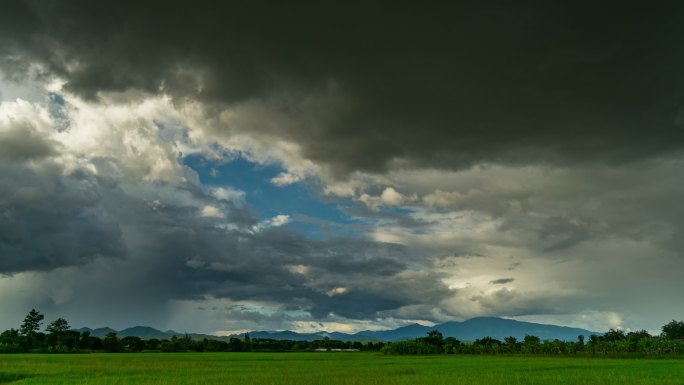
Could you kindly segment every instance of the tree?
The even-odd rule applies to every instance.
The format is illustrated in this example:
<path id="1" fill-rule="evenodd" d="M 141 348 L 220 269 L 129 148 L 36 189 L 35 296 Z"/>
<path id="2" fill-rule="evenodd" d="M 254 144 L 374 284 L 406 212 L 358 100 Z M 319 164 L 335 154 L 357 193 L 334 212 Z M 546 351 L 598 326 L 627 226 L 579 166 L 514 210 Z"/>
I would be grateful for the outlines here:
<path id="1" fill-rule="evenodd" d="M 104 349 L 108 352 L 122 352 L 122 345 L 115 332 L 110 332 L 103 338 L 103 345 Z"/>
<path id="2" fill-rule="evenodd" d="M 232 336 L 229 340 L 230 351 L 236 352 L 240 352 L 244 350 L 243 347 L 244 343 L 240 339 L 233 337 Z"/>
<path id="3" fill-rule="evenodd" d="M 21 335 L 25 337 L 22 343 L 22 348 L 27 350 L 34 346 L 44 335 L 39 335 L 41 323 L 44 318 L 43 314 L 42 314 L 34 309 L 32 309 L 27 315 L 22 323 L 19 331 Z"/>
<path id="4" fill-rule="evenodd" d="M 21 337 L 20 336 L 18 330 L 14 329 L 10 329 L 8 330 L 3 331 L 5 332 L 0 333 L 0 344 L 7 344 L 18 343 Z"/>
<path id="5" fill-rule="evenodd" d="M 383 346 L 382 351 L 384 354 L 411 355 L 436 354 L 440 352 L 436 346 L 427 344 L 419 339 L 414 340 L 403 340 L 390 343 Z"/>
<path id="6" fill-rule="evenodd" d="M 662 336 L 670 340 L 684 339 L 684 321 L 678 321 L 673 320 L 662 327 Z"/>
<path id="7" fill-rule="evenodd" d="M 612 327 L 609 331 L 604 334 L 603 339 L 608 342 L 613 342 L 625 340 L 627 338 L 625 333 L 623 330 L 617 329 L 612 329 Z"/>
<path id="8" fill-rule="evenodd" d="M 142 351 L 145 347 L 145 342 L 140 337 L 134 336 L 125 336 L 120 341 L 123 346 L 127 351 L 134 352 L 138 352 Z"/>
<path id="9" fill-rule="evenodd" d="M 21 352 L 24 350 L 21 345 L 23 337 L 19 336 L 19 331 L 15 329 L 10 329 L 0 333 L 0 353 L 14 353 Z"/>
<path id="10" fill-rule="evenodd" d="M 539 353 L 541 349 L 541 341 L 539 337 L 531 335 L 526 335 L 523 340 L 522 349 L 524 353 L 528 354 L 532 354 Z"/>
<path id="11" fill-rule="evenodd" d="M 592 354 L 592 356 L 596 354 L 596 352 L 600 350 L 601 351 L 605 354 L 605 345 L 603 336 L 600 336 L 593 334 L 589 336 L 589 340 L 587 344 L 588 347 Z"/>
<path id="12" fill-rule="evenodd" d="M 517 338 L 513 336 L 509 336 L 504 338 L 504 343 L 506 347 L 510 353 L 514 353 L 517 352 Z"/>
<path id="13" fill-rule="evenodd" d="M 20 328 L 20 332 L 23 336 L 32 337 L 40 330 L 40 326 L 44 317 L 44 315 L 34 309 L 32 309 L 27 315 L 24 320 Z"/>
<path id="14" fill-rule="evenodd" d="M 76 331 L 71 332 L 76 334 L 76 336 L 67 336 L 70 331 L 70 327 L 67 321 L 63 318 L 59 318 L 47 325 L 46 330 L 49 334 L 47 340 L 48 347 L 49 346 L 69 345 L 69 347 L 74 347 L 77 343 L 79 333 Z"/>
<path id="15" fill-rule="evenodd" d="M 653 337 L 645 330 L 641 330 L 637 331 L 632 331 L 627 334 L 627 339 L 629 340 L 630 344 L 630 350 L 636 352 L 638 349 L 639 344 L 642 339 L 650 339 Z"/>
<path id="16" fill-rule="evenodd" d="M 476 339 L 473 343 L 473 346 L 477 348 L 480 352 L 487 353 L 496 354 L 500 352 L 502 344 L 500 340 L 487 336 L 480 339 Z"/>
<path id="17" fill-rule="evenodd" d="M 446 353 L 451 354 L 456 353 L 458 348 L 461 343 L 462 342 L 453 337 L 446 337 L 444 340 L 444 348 L 443 348 Z"/>
<path id="18" fill-rule="evenodd" d="M 252 349 L 252 342 L 248 332 L 246 333 L 244 337 L 243 350 L 246 351 L 251 351 Z"/>
<path id="19" fill-rule="evenodd" d="M 432 330 L 427 333 L 427 337 L 424 337 L 420 339 L 420 341 L 426 344 L 434 346 L 440 348 L 443 346 L 444 340 L 442 333 L 437 330 Z"/>
<path id="20" fill-rule="evenodd" d="M 160 350 L 161 346 L 161 341 L 158 339 L 154 338 L 143 341 L 145 342 L 145 348 L 143 349 L 152 350 Z"/>
<path id="21" fill-rule="evenodd" d="M 58 335 L 60 335 L 64 333 L 70 329 L 70 327 L 67 321 L 63 318 L 58 318 L 46 327 L 46 331 L 51 334 Z"/>

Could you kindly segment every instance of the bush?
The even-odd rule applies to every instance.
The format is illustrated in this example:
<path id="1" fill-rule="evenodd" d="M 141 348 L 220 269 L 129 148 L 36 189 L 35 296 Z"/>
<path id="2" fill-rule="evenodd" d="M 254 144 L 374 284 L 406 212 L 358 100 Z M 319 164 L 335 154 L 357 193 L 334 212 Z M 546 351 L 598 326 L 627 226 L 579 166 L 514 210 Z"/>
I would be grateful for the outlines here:
<path id="1" fill-rule="evenodd" d="M 0 343 L 0 353 L 19 353 L 24 351 L 20 345 L 16 343 Z"/>
<path id="2" fill-rule="evenodd" d="M 46 353 L 60 354 L 71 353 L 77 353 L 81 352 L 79 350 L 75 348 L 71 348 L 61 344 L 53 346 L 50 346 L 46 349 Z"/>
<path id="3" fill-rule="evenodd" d="M 407 341 L 399 341 L 387 344 L 381 350 L 384 354 L 399 355 L 415 355 L 438 354 L 441 352 L 438 346 L 426 344 L 418 341 L 405 340 Z"/>

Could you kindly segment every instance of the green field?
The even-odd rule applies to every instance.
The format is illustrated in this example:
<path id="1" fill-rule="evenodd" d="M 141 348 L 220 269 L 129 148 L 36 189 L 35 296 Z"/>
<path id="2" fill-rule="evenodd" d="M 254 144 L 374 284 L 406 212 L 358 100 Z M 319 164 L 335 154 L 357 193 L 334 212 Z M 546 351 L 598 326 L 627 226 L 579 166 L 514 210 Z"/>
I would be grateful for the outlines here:
<path id="1" fill-rule="evenodd" d="M 0 384 L 120 384 L 360 384 L 465 384 L 469 385 L 526 384 L 671 384 L 684 385 L 684 359 L 610 359 L 479 356 L 387 356 L 371 353 L 187 353 L 169 354 L 141 353 L 131 354 L 41 355 L 37 354 L 0 355 Z"/>

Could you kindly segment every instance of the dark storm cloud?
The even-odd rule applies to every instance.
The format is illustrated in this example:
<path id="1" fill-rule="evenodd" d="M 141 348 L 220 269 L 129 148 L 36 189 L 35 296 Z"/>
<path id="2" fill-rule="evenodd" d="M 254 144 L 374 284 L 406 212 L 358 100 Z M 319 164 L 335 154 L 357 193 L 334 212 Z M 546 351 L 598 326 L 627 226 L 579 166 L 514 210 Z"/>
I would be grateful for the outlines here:
<path id="1" fill-rule="evenodd" d="M 540 240 L 545 244 L 544 250 L 548 252 L 562 249 L 572 247 L 583 241 L 591 238 L 592 234 L 591 227 L 591 223 L 574 223 L 566 218 L 556 217 L 550 217 L 543 222 L 543 226 L 539 231 Z"/>
<path id="2" fill-rule="evenodd" d="M 499 279 L 493 280 L 488 283 L 493 284 L 503 284 L 510 283 L 516 280 L 514 279 L 516 278 L 501 278 Z"/>
<path id="3" fill-rule="evenodd" d="M 102 319 L 169 319 L 164 307 L 171 302 L 252 302 L 294 311 L 306 310 L 319 320 L 331 315 L 368 320 L 383 316 L 441 321 L 450 316 L 547 314 L 585 309 L 612 309 L 617 297 L 625 299 L 621 309 L 636 309 L 635 295 L 644 296 L 640 303 L 666 302 L 682 260 L 682 209 L 675 199 L 681 190 L 681 161 L 661 155 L 678 154 L 684 145 L 683 8 L 678 2 L 631 4 L 460 2 L 367 2 L 361 3 L 275 2 L 177 3 L 159 2 L 7 1 L 0 8 L 0 70 L 5 81 L 57 76 L 65 81 L 64 96 L 50 93 L 48 107 L 35 121 L 52 120 L 50 128 L 15 121 L 0 130 L 0 272 L 28 280 L 57 308 L 97 312 Z M 359 220 L 348 227 L 344 223 L 326 240 L 312 240 L 287 225 L 275 228 L 249 208 L 215 198 L 201 187 L 198 176 L 180 164 L 173 140 L 184 135 L 218 142 L 210 149 L 221 155 L 220 142 L 243 136 L 260 144 L 255 153 L 291 141 L 308 161 L 328 167 L 316 175 L 329 182 L 327 170 L 340 178 L 353 171 L 392 172 L 368 178 L 367 205 L 342 209 Z M 71 115 L 103 103 L 130 105 L 147 94 L 168 93 L 188 125 L 180 135 L 173 124 L 145 124 L 145 118 L 120 123 L 117 110 L 104 113 L 112 122 L 70 120 Z M 70 135 L 81 123 L 107 131 L 102 143 L 134 142 L 99 151 L 77 144 L 91 135 L 90 129 Z M 363 234 L 369 237 L 384 229 L 407 245 L 393 245 L 357 238 L 332 238 L 336 234 Z M 439 215 L 472 210 L 474 220 L 497 219 L 496 226 L 473 227 L 467 217 Z M 477 163 L 501 163 L 452 174 L 428 168 L 462 169 Z M 471 287 L 460 273 L 487 277 Z M 398 199 L 381 199 L 387 186 L 395 186 Z M 89 99 L 81 107 L 64 105 L 80 96 Z M 655 277 L 642 287 L 631 283 L 644 281 L 644 271 Z M 541 269 L 548 257 L 564 264 Z M 433 260 L 431 255 L 455 253 L 461 256 Z M 283 317 L 254 311 L 254 319 Z M 509 270 L 515 270 L 515 289 L 497 285 L 513 282 Z M 412 170 L 423 177 L 401 181 Z M 543 170 L 525 170 L 519 164 L 532 164 Z M 167 166 L 152 174 L 151 164 Z M 517 257 L 500 259 L 497 252 Z"/>
<path id="4" fill-rule="evenodd" d="M 12 167 L 0 166 L 0 256 L 0 273 L 13 273 L 31 270 L 51 270 L 59 267 L 84 265 L 99 257 L 124 257 L 127 251 L 121 239 L 121 231 L 118 226 L 100 206 L 97 182 L 79 172 L 63 176 L 59 166 L 52 164 L 52 169 L 45 173 L 39 173 L 27 167 L 20 166 Z"/>
<path id="5" fill-rule="evenodd" d="M 307 311 L 318 318 L 333 313 L 346 317 L 363 318 L 374 317 L 379 312 L 426 301 L 438 302 L 450 293 L 437 273 L 425 272 L 419 275 L 408 275 L 407 252 L 402 246 L 355 239 L 312 240 L 283 228 L 267 228 L 257 232 L 251 230 L 257 222 L 254 214 L 229 202 L 218 202 L 191 183 L 175 185 L 153 184 L 111 179 L 103 166 L 98 177 L 81 173 L 65 177 L 61 176 L 62 169 L 55 165 L 54 175 L 37 175 L 27 168 L 16 166 L 1 169 L 1 200 L 0 273 L 14 273 L 72 267 L 77 269 L 69 279 L 76 293 L 69 299 L 75 303 L 91 303 L 90 308 L 98 308 L 98 303 L 108 303 L 111 309 L 136 308 L 151 319 L 162 317 L 168 300 L 201 300 L 207 296 L 235 301 L 261 301 Z M 202 204 L 220 204 L 226 218 L 207 218 L 200 215 Z M 293 271 L 292 266 L 304 266 L 308 272 L 301 274 Z M 150 203 L 150 195 L 167 198 L 155 204 Z M 221 223 L 229 223 L 240 230 L 226 230 Z M 100 275 L 102 280 L 93 285 L 92 277 Z M 59 304 L 63 308 L 71 308 L 68 302 Z"/>
<path id="6" fill-rule="evenodd" d="M 8 175 L 2 175 L 2 197 L 16 197 L 13 201 L 2 200 L 3 215 L 0 219 L 0 253 L 0 273 L 14 273 L 72 267 L 77 268 L 69 279 L 76 293 L 59 306 L 68 310 L 71 301 L 88 304 L 94 295 L 99 303 L 107 303 L 110 309 L 143 308 L 142 317 L 161 318 L 168 300 L 201 300 L 207 296 L 235 301 L 255 301 L 281 304 L 286 307 L 308 311 L 315 317 L 325 317 L 331 313 L 354 318 L 374 317 L 378 312 L 427 301 L 438 302 L 451 292 L 440 282 L 440 274 L 427 272 L 419 276 L 407 276 L 406 252 L 401 246 L 376 243 L 358 239 L 337 239 L 314 241 L 282 229 L 267 229 L 257 233 L 241 230 L 226 230 L 217 225 L 219 219 L 199 217 L 197 207 L 175 204 L 153 209 L 130 185 L 108 181 L 103 178 L 89 180 L 90 190 L 75 180 L 37 180 L 29 176 L 17 180 L 18 172 Z M 30 201 L 18 202 L 16 189 L 26 190 L 35 184 L 48 196 L 33 194 Z M 201 194 L 201 190 L 188 186 L 180 186 L 178 194 Z M 230 222 L 242 228 L 250 228 L 255 223 L 249 219 L 244 222 Z M 307 266 L 306 274 L 294 273 L 290 266 Z M 93 286 L 92 277 L 99 275 L 103 279 Z M 241 210 L 225 204 L 224 211 Z M 201 197 L 211 204 L 211 197 Z M 91 310 L 99 306 L 91 303 Z"/>
<path id="7" fill-rule="evenodd" d="M 154 225 L 145 232 L 155 240 L 146 245 L 143 254 L 158 256 L 153 262 L 156 279 L 141 284 L 155 286 L 174 299 L 200 299 L 207 295 L 239 301 L 259 301 L 274 302 L 307 310 L 317 317 L 323 317 L 332 312 L 346 317 L 357 318 L 374 317 L 377 312 L 429 300 L 437 302 L 450 292 L 439 280 L 439 274 L 431 273 L 418 279 L 401 278 L 408 268 L 403 260 L 403 251 L 395 245 L 386 245 L 355 239 L 335 239 L 323 241 L 314 241 L 280 230 L 272 230 L 257 234 L 232 233 L 188 223 L 162 232 Z M 304 275 L 293 272 L 290 266 L 304 266 L 308 269 Z M 344 293 L 334 293 L 334 288 L 345 287 Z"/>
<path id="8" fill-rule="evenodd" d="M 64 143 L 53 143 L 54 133 L 66 126 L 65 134 L 76 140 L 79 127 L 72 127 L 68 118 L 65 126 L 56 127 L 63 119 L 53 119 L 53 127 L 47 122 L 39 129 L 31 123 L 7 120 L 0 128 L 0 152 L 4 157 L 0 173 L 0 274 L 28 273 L 44 277 L 40 284 L 56 293 L 43 307 L 47 309 L 69 309 L 83 315 L 78 306 L 107 313 L 99 304 L 119 313 L 126 308 L 133 309 L 145 319 L 164 319 L 166 303 L 175 300 L 202 300 L 207 297 L 237 301 L 254 301 L 279 304 L 287 308 L 304 310 L 319 318 L 332 313 L 345 317 L 373 318 L 380 312 L 425 301 L 438 302 L 450 293 L 437 273 L 416 271 L 416 266 L 407 266 L 411 257 L 404 246 L 351 238 L 310 239 L 285 227 L 269 227 L 247 206 L 216 198 L 202 188 L 191 170 L 181 167 L 172 182 L 142 180 L 135 171 L 131 176 L 121 170 L 139 158 L 105 156 L 81 157 L 76 161 Z M 63 284 L 67 281 L 70 289 L 60 292 L 54 288 Z M 205 207 L 212 207 L 210 216 L 203 215 Z M 5 107 L 20 108 L 22 101 Z M 16 141 L 23 146 L 11 148 Z M 120 314 L 111 319 L 121 320 Z"/>
<path id="9" fill-rule="evenodd" d="M 323 3 L 319 2 L 242 2 L 190 4 L 159 2 L 5 2 L 0 22 L 2 68 L 18 79 L 28 70 L 62 76 L 68 89 L 94 99 L 100 91 L 140 90 L 171 93 L 179 103 L 189 98 L 198 99 L 219 110 L 236 103 L 257 99 L 294 118 L 295 125 L 264 124 L 257 129 L 298 141 L 306 158 L 328 165 L 340 175 L 353 170 L 384 171 L 394 159 L 404 159 L 414 166 L 461 168 L 479 162 L 624 162 L 683 149 L 682 111 L 684 101 L 682 5 L 677 2 L 642 3 L 530 2 L 515 5 L 503 2 L 436 2 L 418 5 L 408 2 Z M 319 105 L 301 102 L 333 94 L 332 103 Z"/>
<path id="10" fill-rule="evenodd" d="M 40 159 L 56 153 L 54 146 L 56 146 L 41 135 L 30 123 L 24 122 L 18 122 L 4 127 L 0 127 L 0 161 L 6 164 L 25 161 L 33 159 Z"/>

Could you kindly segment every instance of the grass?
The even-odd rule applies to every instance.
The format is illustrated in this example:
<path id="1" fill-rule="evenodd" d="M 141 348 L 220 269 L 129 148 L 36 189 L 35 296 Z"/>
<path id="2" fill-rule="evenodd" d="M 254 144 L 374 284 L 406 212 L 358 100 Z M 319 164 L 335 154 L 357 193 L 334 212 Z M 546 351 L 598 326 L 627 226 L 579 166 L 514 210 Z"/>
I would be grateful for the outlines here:
<path id="1" fill-rule="evenodd" d="M 386 356 L 370 353 L 165 353 L 144 353 L 138 354 L 42 355 L 36 354 L 0 355 L 0 384 L 24 385 L 47 384 L 88 384 L 92 385 L 137 384 L 243 384 L 298 384 L 364 384 L 435 384 L 465 385 L 532 384 L 635 384 L 684 385 L 684 359 L 609 359 L 494 356 Z"/>

